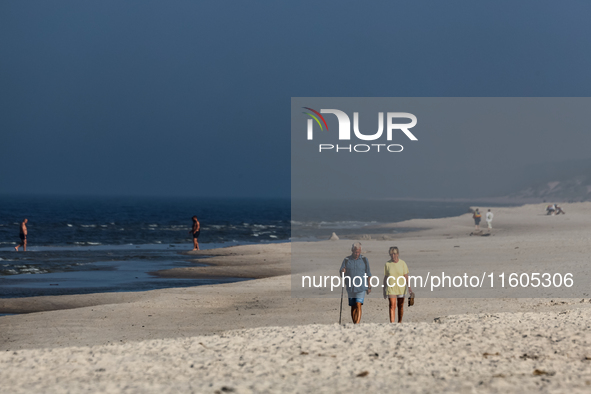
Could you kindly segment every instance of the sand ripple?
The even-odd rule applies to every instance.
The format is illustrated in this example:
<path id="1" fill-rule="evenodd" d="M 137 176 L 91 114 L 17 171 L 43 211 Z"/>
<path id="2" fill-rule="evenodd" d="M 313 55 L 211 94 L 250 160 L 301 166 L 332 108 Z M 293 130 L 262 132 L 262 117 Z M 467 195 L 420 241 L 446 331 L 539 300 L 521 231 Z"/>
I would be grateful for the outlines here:
<path id="1" fill-rule="evenodd" d="M 591 311 L 586 309 L 554 313 L 503 313 L 499 314 L 450 316 L 433 323 L 339 325 L 311 325 L 291 327 L 272 327 L 233 331 L 218 335 L 124 343 L 119 345 L 7 351 L 0 354 L 0 381 L 14 393 L 27 392 L 61 393 L 70 392 L 238 392 L 360 392 L 392 390 L 404 392 L 590 392 L 591 385 Z"/>

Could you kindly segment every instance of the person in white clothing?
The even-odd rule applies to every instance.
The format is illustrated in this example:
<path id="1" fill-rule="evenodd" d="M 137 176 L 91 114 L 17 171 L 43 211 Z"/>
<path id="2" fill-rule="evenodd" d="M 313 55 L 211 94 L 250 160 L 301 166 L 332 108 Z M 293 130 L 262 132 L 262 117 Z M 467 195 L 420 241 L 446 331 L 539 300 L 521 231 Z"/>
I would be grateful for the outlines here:
<path id="1" fill-rule="evenodd" d="M 488 211 L 486 215 L 486 219 L 488 226 L 488 231 L 490 232 L 492 229 L 492 221 L 494 216 L 490 209 L 488 209 Z"/>

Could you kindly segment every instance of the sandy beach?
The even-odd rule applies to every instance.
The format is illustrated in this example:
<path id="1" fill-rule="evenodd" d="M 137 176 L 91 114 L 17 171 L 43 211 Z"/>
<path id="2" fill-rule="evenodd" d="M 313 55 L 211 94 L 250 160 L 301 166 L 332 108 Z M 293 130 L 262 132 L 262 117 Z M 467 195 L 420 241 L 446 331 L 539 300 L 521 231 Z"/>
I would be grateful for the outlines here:
<path id="1" fill-rule="evenodd" d="M 416 305 L 405 309 L 404 324 L 388 324 L 387 304 L 376 291 L 366 298 L 361 325 L 338 326 L 339 304 L 338 298 L 292 298 L 293 284 L 290 273 L 291 245 L 286 243 L 226 248 L 212 251 L 190 252 L 196 262 L 210 264 L 206 267 L 189 267 L 153 273 L 164 277 L 235 277 L 256 279 L 229 284 L 169 289 L 137 293 L 113 293 L 0 300 L 0 313 L 22 313 L 0 317 L 0 391 L 7 392 L 217 392 L 342 392 L 354 389 L 390 389 L 395 385 L 410 392 L 530 392 L 588 392 L 591 384 L 591 297 L 563 298 L 511 298 L 500 292 L 462 298 L 432 298 L 418 292 Z M 382 236 L 358 234 L 374 272 L 381 272 L 388 246 L 395 242 L 412 271 L 413 261 L 427 267 L 448 266 L 463 270 L 491 267 L 507 270 L 516 265 L 545 271 L 563 263 L 583 271 L 589 261 L 587 251 L 591 236 L 591 203 L 562 204 L 567 215 L 544 216 L 544 204 L 496 209 L 492 236 L 469 236 L 474 227 L 470 214 L 444 219 L 413 220 L 386 226 Z M 351 246 L 350 239 L 295 245 L 309 251 L 322 244 L 326 255 L 317 256 L 322 265 L 335 272 Z M 415 232 L 391 234 L 392 227 L 417 228 Z M 579 276 L 574 279 L 585 284 L 589 277 Z M 344 322 L 350 322 L 347 308 L 343 311 Z"/>

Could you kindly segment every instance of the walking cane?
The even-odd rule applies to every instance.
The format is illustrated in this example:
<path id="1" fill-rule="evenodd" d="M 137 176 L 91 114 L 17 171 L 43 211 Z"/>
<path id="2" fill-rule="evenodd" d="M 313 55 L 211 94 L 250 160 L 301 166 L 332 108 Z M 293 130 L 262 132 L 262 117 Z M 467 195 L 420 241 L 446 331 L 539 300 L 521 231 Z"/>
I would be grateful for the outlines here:
<path id="1" fill-rule="evenodd" d="M 341 298 L 340 307 L 339 324 L 340 325 L 341 325 L 342 309 L 343 298 L 344 290 L 344 286 L 342 286 Z"/>

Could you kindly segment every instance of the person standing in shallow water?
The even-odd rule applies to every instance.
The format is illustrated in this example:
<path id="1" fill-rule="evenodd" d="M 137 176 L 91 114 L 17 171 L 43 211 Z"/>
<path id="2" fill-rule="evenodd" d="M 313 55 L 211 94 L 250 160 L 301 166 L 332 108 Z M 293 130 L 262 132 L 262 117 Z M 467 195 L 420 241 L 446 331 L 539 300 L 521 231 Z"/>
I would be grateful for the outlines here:
<path id="1" fill-rule="evenodd" d="M 200 234 L 200 224 L 196 216 L 193 216 L 192 219 L 193 223 L 192 228 L 189 232 L 193 237 L 193 241 L 194 249 L 192 250 L 199 250 L 198 238 Z"/>
<path id="2" fill-rule="evenodd" d="M 20 227 L 19 237 L 21 242 L 15 247 L 16 252 L 20 246 L 23 246 L 23 251 L 26 251 L 27 243 L 27 235 L 28 231 L 26 225 L 27 221 L 29 220 L 25 218 L 21 224 Z"/>

